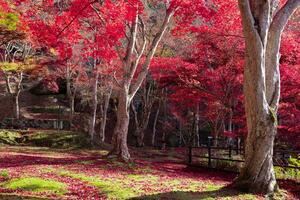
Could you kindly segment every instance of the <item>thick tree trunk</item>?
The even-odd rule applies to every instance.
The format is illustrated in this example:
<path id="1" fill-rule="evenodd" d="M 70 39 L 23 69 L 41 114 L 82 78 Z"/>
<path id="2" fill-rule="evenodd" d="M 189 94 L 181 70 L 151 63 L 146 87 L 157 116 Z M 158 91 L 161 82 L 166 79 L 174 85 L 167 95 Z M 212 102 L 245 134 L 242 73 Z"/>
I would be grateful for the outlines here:
<path id="1" fill-rule="evenodd" d="M 272 194 L 277 188 L 272 159 L 273 153 L 274 140 L 277 130 L 277 115 L 280 93 L 279 56 L 280 43 L 282 32 L 290 17 L 300 5 L 300 0 L 288 0 L 281 9 L 277 10 L 278 0 L 267 1 L 253 0 L 239 0 L 239 5 L 241 13 L 246 46 L 246 63 L 244 73 L 244 83 L 245 105 L 248 133 L 246 142 L 245 165 L 235 183 L 238 187 L 255 193 Z"/>
<path id="2" fill-rule="evenodd" d="M 245 81 L 244 85 L 245 95 L 245 105 L 248 130 L 248 134 L 246 144 L 245 164 L 236 182 L 236 183 L 240 188 L 248 190 L 252 192 L 265 193 L 272 193 L 276 188 L 276 181 L 274 173 L 272 157 L 273 155 L 273 145 L 276 132 L 276 125 L 272 115 L 268 104 L 264 96 L 265 94 L 265 90 L 261 80 L 263 72 L 260 66 L 257 63 L 249 61 L 258 58 L 247 58 L 247 62 L 245 70 Z"/>
<path id="3" fill-rule="evenodd" d="M 253 44 L 247 53 L 244 80 L 245 102 L 246 117 L 247 119 L 248 134 L 246 144 L 245 165 L 235 183 L 242 189 L 250 190 L 252 192 L 265 193 L 265 194 L 274 192 L 277 186 L 274 171 L 272 158 L 273 156 L 273 147 L 276 130 L 276 116 L 274 116 L 268 103 L 265 95 L 266 91 L 263 61 L 265 55 L 261 54 L 264 51 L 262 46 L 256 46 Z M 252 48 L 257 50 L 257 52 L 251 52 Z"/>
<path id="4" fill-rule="evenodd" d="M 126 162 L 130 160 L 130 155 L 128 150 L 127 141 L 127 140 L 129 121 L 130 120 L 129 115 L 130 99 L 127 88 L 121 88 L 119 92 L 118 99 L 117 118 L 117 123 L 116 123 L 113 135 L 112 142 L 113 148 L 111 152 L 110 151 L 109 156 L 113 156 L 113 155 L 117 156 Z"/>

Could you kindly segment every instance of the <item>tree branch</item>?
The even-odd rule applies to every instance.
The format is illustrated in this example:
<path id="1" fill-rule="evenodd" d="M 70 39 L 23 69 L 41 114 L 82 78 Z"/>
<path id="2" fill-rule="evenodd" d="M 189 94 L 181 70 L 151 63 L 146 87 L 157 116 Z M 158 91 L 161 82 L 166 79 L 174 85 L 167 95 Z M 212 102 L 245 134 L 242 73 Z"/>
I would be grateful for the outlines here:
<path id="1" fill-rule="evenodd" d="M 297 9 L 298 8 L 300 7 L 300 0 L 288 0 L 284 6 L 276 13 L 271 24 L 270 28 L 270 32 L 272 32 L 273 33 L 275 37 L 279 37 L 287 23 L 290 18 Z"/>
<path id="2" fill-rule="evenodd" d="M 81 9 L 79 11 L 71 20 L 57 35 L 58 38 L 65 30 L 69 28 L 76 19 L 81 15 L 84 10 L 85 10 L 91 5 L 97 2 L 97 0 L 93 0 L 95 1 L 90 2 Z"/>
<path id="3" fill-rule="evenodd" d="M 147 55 L 144 63 L 142 67 L 141 71 L 138 76 L 135 84 L 130 87 L 130 95 L 131 97 L 134 96 L 137 91 L 140 87 L 143 81 L 148 73 L 149 68 L 150 64 L 151 61 L 158 46 L 158 45 L 162 38 L 170 22 L 170 21 L 176 10 L 169 10 L 169 8 L 166 12 L 166 16 L 165 17 L 162 25 L 159 31 L 154 38 L 150 47 L 149 51 Z"/>

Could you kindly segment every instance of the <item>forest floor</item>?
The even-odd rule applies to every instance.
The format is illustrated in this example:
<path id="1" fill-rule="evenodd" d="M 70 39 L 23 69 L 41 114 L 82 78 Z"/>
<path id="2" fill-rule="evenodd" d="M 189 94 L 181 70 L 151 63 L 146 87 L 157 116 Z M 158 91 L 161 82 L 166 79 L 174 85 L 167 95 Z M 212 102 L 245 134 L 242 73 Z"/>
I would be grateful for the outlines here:
<path id="1" fill-rule="evenodd" d="M 246 194 L 241 193 L 228 187 L 237 174 L 232 173 L 216 171 L 203 168 L 191 168 L 180 162 L 178 155 L 183 152 L 179 152 L 175 149 L 168 150 L 163 152 L 158 150 L 150 149 L 131 149 L 133 161 L 128 163 L 122 163 L 115 159 L 106 159 L 107 150 L 78 148 L 74 149 L 62 149 L 45 147 L 29 146 L 20 146 L 2 145 L 0 148 L 0 199 L 14 200 L 21 199 L 31 199 L 35 200 L 42 199 L 81 200 L 120 199 L 163 199 L 168 200 L 176 199 L 189 200 L 204 199 L 208 200 L 221 199 L 239 199 L 243 200 L 264 199 L 263 197 Z M 300 184 L 289 180 L 280 180 L 281 195 L 277 195 L 276 199 L 286 199 L 291 200 L 300 198 Z"/>

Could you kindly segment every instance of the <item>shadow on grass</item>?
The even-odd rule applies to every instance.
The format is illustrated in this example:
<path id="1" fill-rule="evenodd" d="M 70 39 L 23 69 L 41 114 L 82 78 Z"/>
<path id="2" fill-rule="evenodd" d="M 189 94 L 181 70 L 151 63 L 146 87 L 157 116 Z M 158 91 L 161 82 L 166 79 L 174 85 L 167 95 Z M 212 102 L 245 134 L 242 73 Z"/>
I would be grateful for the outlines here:
<path id="1" fill-rule="evenodd" d="M 207 191 L 201 192 L 194 192 L 178 191 L 162 193 L 137 197 L 131 198 L 131 200 L 205 200 L 203 199 L 210 200 L 222 198 L 230 199 L 230 197 L 235 197 L 240 196 L 238 197 L 245 200 L 247 199 L 251 200 L 254 199 L 254 196 L 248 194 L 242 193 L 238 191 L 228 187 L 223 187 L 223 188 L 216 190 Z"/>
<path id="2" fill-rule="evenodd" d="M 278 180 L 279 188 L 282 189 L 283 189 L 294 195 L 296 199 L 300 199 L 300 181 L 292 180 Z"/>

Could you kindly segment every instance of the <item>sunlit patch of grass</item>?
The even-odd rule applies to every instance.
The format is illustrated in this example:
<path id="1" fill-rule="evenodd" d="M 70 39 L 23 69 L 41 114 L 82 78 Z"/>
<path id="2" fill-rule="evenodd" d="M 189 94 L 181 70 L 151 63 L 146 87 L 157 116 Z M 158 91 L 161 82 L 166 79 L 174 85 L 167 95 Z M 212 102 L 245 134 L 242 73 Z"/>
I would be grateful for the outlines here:
<path id="1" fill-rule="evenodd" d="M 274 168 L 275 172 L 275 174 L 276 178 L 281 179 L 287 179 L 300 180 L 300 170 L 296 169 L 288 168 L 284 168 L 275 166 Z"/>
<path id="2" fill-rule="evenodd" d="M 130 174 L 126 176 L 126 180 L 130 182 L 135 182 L 137 186 L 135 189 L 139 189 L 138 188 L 139 183 L 156 184 L 159 180 L 159 177 L 149 174 Z"/>
<path id="3" fill-rule="evenodd" d="M 206 184 L 205 187 L 205 191 L 213 191 L 220 190 L 223 186 L 222 185 L 210 184 Z"/>
<path id="4" fill-rule="evenodd" d="M 108 199 L 126 199 L 138 196 L 138 194 L 131 188 L 127 187 L 123 185 L 122 180 L 103 179 L 96 177 L 88 176 L 84 174 L 76 173 L 64 170 L 61 170 L 56 173 L 62 176 L 70 177 L 76 179 L 87 182 L 87 183 L 96 187 L 100 189 L 99 190 L 105 194 L 106 194 Z"/>
<path id="5" fill-rule="evenodd" d="M 108 151 L 104 150 L 101 150 L 96 152 L 103 156 L 108 154 Z"/>
<path id="6" fill-rule="evenodd" d="M 80 164 L 85 165 L 90 165 L 94 163 L 94 161 L 92 160 L 78 160 L 74 162 Z"/>
<path id="7" fill-rule="evenodd" d="M 33 145 L 40 146 L 56 148 L 63 148 L 74 149 L 78 148 L 87 147 L 89 146 L 89 143 L 85 135 L 80 133 L 73 132 L 67 131 L 61 131 L 57 132 L 53 131 L 52 132 L 48 131 L 36 131 L 32 136 L 28 138 L 28 143 Z"/>
<path id="8" fill-rule="evenodd" d="M 153 172 L 154 171 L 150 166 L 146 166 L 144 165 L 143 167 L 139 167 L 139 169 L 137 166 L 136 171 L 143 174 L 148 174 Z"/>
<path id="9" fill-rule="evenodd" d="M 55 169 L 52 167 L 41 167 L 40 171 L 41 169 L 41 172 L 46 173 L 51 173 L 55 172 Z"/>
<path id="10" fill-rule="evenodd" d="M 22 133 L 18 131 L 4 130 L 0 130 L 0 143 L 12 145 L 18 144 L 22 138 Z"/>
<path id="11" fill-rule="evenodd" d="M 43 178 L 31 177 L 26 177 L 24 178 L 20 178 L 11 180 L 4 184 L 4 187 L 10 189 L 20 189 L 33 192 L 47 192 L 59 194 L 63 194 L 67 192 L 67 185 L 64 183 L 58 182 L 58 181 L 42 179 Z"/>
<path id="12" fill-rule="evenodd" d="M 7 169 L 3 169 L 1 170 L 0 171 L 0 177 L 5 179 L 9 178 L 9 171 Z"/>
<path id="13" fill-rule="evenodd" d="M 126 170 L 130 170 L 135 171 L 137 168 L 137 166 L 135 162 L 123 162 L 119 160 L 116 158 L 111 158 L 108 160 L 108 164 L 105 166 L 101 166 L 101 168 L 108 169 L 114 168 L 118 169 L 117 168 Z"/>

